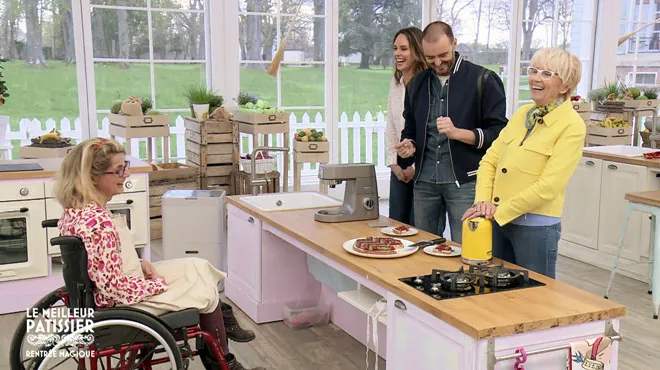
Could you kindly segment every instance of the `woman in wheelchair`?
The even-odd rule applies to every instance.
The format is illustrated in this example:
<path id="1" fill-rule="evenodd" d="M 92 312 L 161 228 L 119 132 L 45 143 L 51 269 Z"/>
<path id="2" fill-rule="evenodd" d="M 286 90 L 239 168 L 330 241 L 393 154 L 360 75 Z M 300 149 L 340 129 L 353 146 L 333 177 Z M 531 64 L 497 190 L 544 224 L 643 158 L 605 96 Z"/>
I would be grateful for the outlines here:
<path id="1" fill-rule="evenodd" d="M 116 195 L 123 192 L 125 179 L 130 175 L 130 163 L 126 161 L 122 145 L 115 141 L 101 138 L 93 138 L 82 142 L 72 149 L 62 162 L 55 189 L 57 199 L 65 210 L 58 224 L 61 236 L 76 236 L 82 239 L 87 253 L 89 276 L 94 285 L 94 300 L 98 308 L 127 306 L 145 311 L 157 316 L 194 307 L 200 311 L 200 329 L 215 336 L 231 370 L 241 370 L 245 369 L 229 351 L 227 338 L 240 342 L 248 342 L 255 338 L 254 333 L 241 328 L 233 314 L 231 306 L 220 301 L 217 285 L 226 275 L 206 260 L 197 258 L 176 259 L 153 263 L 139 259 L 123 216 L 112 214 L 105 206 Z"/>

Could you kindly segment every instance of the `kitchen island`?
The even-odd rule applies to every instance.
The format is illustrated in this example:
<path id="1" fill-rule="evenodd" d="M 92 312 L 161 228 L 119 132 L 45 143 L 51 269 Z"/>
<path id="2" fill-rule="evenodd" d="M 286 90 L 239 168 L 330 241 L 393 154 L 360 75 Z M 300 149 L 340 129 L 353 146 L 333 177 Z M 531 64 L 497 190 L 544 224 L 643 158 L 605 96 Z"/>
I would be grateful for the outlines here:
<path id="1" fill-rule="evenodd" d="M 315 210 L 309 209 L 271 212 L 262 210 L 243 200 L 246 196 L 228 196 L 228 274 L 225 294 L 257 323 L 283 320 L 282 306 L 288 302 L 322 299 L 332 305 L 331 321 L 362 343 L 375 350 L 372 341 L 367 342 L 367 313 L 380 298 L 386 300 L 386 314 L 377 321 L 378 333 L 370 335 L 378 338 L 378 353 L 386 359 L 388 369 L 513 369 L 514 358 L 497 361 L 497 357 L 513 355 L 517 348 L 524 347 L 527 352 L 551 348 L 618 332 L 619 318 L 627 313 L 624 306 L 532 272 L 528 276 L 541 282 L 544 286 L 473 296 L 438 300 L 402 282 L 402 278 L 430 274 L 433 269 L 456 271 L 463 265 L 459 257 L 445 258 L 429 256 L 420 251 L 410 256 L 396 259 L 369 259 L 347 253 L 342 246 L 344 242 L 355 238 L 381 235 L 379 228 L 369 227 L 367 221 L 323 224 L 313 220 Z M 359 290 L 336 293 L 318 281 L 309 273 L 307 262 L 308 254 L 357 282 Z M 565 368 L 569 350 L 562 349 L 530 356 L 525 364 L 530 368 L 547 370 Z M 618 341 L 612 344 L 612 370 L 617 368 Z M 422 232 L 408 239 L 414 241 L 433 239 L 433 235 Z M 380 220 L 395 225 L 399 223 L 381 216 Z"/>
<path id="2" fill-rule="evenodd" d="M 0 192 L 0 314 L 23 311 L 33 305 L 40 299 L 52 291 L 64 285 L 58 247 L 50 245 L 50 239 L 59 235 L 57 229 L 43 229 L 40 223 L 46 219 L 60 218 L 63 210 L 55 198 L 53 188 L 55 175 L 59 170 L 62 158 L 47 158 L 0 161 Z M 111 212 L 126 215 L 136 248 L 143 257 L 149 259 L 149 197 L 148 193 L 150 165 L 136 158 L 127 156 L 127 160 L 131 162 L 131 176 L 124 181 L 124 193 L 116 196 L 107 204 Z M 38 164 L 42 170 L 7 170 L 7 166 L 14 166 L 22 164 Z"/>
<path id="3" fill-rule="evenodd" d="M 559 254 L 609 270 L 612 266 L 623 227 L 628 201 L 624 199 L 626 194 L 660 189 L 660 159 L 646 159 L 642 156 L 635 157 L 606 153 L 615 152 L 616 146 L 606 147 L 584 148 L 583 156 L 566 190 L 566 197 L 562 219 L 562 234 L 559 246 Z M 625 236 L 620 260 L 617 267 L 617 273 L 645 282 L 648 281 L 651 221 L 650 215 L 637 212 L 632 212 Z M 627 147 L 625 151 L 641 150 L 641 148 Z"/>

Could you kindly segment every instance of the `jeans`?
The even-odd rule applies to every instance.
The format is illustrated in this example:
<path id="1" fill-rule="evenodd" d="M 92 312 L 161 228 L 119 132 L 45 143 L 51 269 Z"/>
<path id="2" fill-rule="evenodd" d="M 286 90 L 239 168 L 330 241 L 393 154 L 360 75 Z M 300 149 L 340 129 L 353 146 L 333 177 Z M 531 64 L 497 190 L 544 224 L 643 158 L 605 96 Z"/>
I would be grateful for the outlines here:
<path id="1" fill-rule="evenodd" d="M 414 226 L 413 203 L 413 194 L 414 182 L 412 181 L 405 183 L 400 181 L 392 172 L 390 182 L 389 209 L 389 218 L 396 220 L 409 225 Z"/>
<path id="2" fill-rule="evenodd" d="M 508 224 L 504 226 L 500 226 L 495 222 L 493 222 L 493 256 L 503 260 L 544 275 L 554 279 L 555 278 L 558 247 L 561 231 L 561 223 L 547 226 L 525 226 L 513 224 Z"/>
<path id="3" fill-rule="evenodd" d="M 474 181 L 463 184 L 458 188 L 454 183 L 450 184 L 437 184 L 419 181 L 414 184 L 414 212 L 415 226 L 425 231 L 439 236 L 443 235 L 445 229 L 447 213 L 449 217 L 449 224 L 451 232 L 451 240 L 458 243 L 462 243 L 462 224 L 461 219 L 464 214 L 474 203 L 476 182 Z"/>

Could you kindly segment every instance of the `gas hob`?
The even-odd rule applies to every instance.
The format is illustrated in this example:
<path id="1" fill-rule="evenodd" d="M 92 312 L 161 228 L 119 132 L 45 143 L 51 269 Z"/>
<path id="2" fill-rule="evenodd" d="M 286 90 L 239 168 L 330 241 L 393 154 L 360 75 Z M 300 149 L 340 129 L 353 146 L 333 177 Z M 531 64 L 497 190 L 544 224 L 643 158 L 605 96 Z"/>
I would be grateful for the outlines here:
<path id="1" fill-rule="evenodd" d="M 439 300 L 494 293 L 542 286 L 546 284 L 529 277 L 528 271 L 508 268 L 501 265 L 492 267 L 486 266 L 470 266 L 466 272 L 463 266 L 459 270 L 453 271 L 439 270 L 433 269 L 430 275 L 423 275 L 403 278 L 399 280 L 432 297 Z"/>

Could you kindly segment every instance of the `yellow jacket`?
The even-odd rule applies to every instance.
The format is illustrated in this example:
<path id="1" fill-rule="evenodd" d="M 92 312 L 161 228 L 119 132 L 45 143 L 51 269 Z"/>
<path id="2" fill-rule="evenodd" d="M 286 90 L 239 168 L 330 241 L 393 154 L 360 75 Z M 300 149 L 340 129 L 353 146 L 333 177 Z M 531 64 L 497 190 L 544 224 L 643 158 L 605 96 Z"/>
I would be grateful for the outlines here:
<path id="1" fill-rule="evenodd" d="M 523 106 L 517 111 L 481 160 L 477 174 L 477 179 L 475 201 L 488 201 L 498 205 L 494 217 L 499 225 L 505 225 L 523 214 L 531 213 L 555 217 L 561 217 L 565 195 L 565 188 L 580 161 L 586 133 L 586 125 L 577 112 L 573 109 L 571 101 L 565 101 L 545 116 L 541 124 L 537 124 L 524 142 L 520 145 L 527 132 L 525 124 L 527 112 L 535 106 L 531 104 Z"/>

